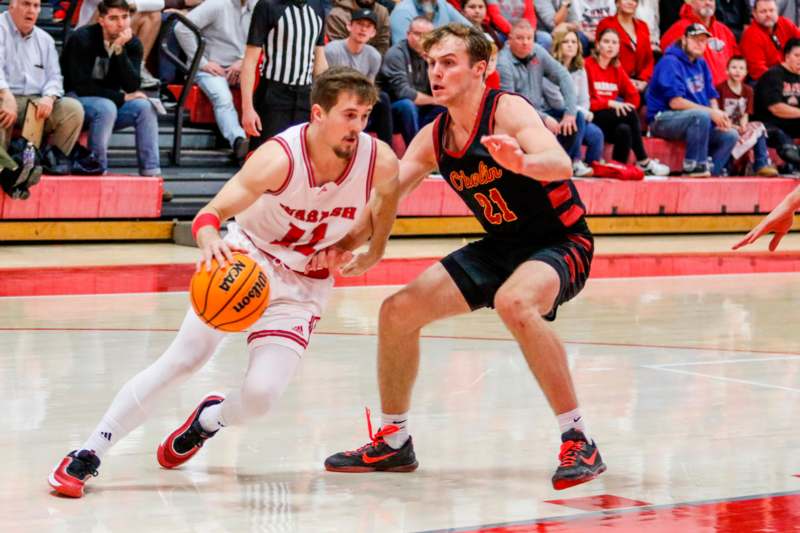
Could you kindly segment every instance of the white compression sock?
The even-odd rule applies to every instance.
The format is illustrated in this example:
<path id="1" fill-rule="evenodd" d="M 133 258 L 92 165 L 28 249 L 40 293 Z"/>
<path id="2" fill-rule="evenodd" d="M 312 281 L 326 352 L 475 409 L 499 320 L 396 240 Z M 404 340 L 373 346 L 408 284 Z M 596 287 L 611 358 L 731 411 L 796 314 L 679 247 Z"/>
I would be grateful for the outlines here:
<path id="1" fill-rule="evenodd" d="M 200 423 L 205 431 L 212 432 L 229 425 L 240 425 L 248 421 L 265 415 L 284 392 L 299 365 L 300 357 L 298 353 L 284 346 L 275 344 L 265 344 L 250 349 L 250 363 L 241 388 L 226 395 L 225 401 L 207 408 L 201 412 Z"/>
<path id="2" fill-rule="evenodd" d="M 588 433 L 587 426 L 581 413 L 580 408 L 576 408 L 568 412 L 557 415 L 560 430 L 562 434 L 571 429 L 576 429 L 582 432 L 590 443 L 591 439 Z"/>
<path id="3" fill-rule="evenodd" d="M 398 428 L 398 431 L 384 437 L 385 442 L 393 449 L 398 449 L 402 447 L 409 438 L 408 423 L 408 412 L 400 414 L 390 414 L 382 413 L 381 420 L 381 427 L 392 425 Z"/>
<path id="4" fill-rule="evenodd" d="M 193 311 L 189 310 L 177 335 L 167 350 L 155 362 L 131 378 L 117 394 L 96 428 L 80 449 L 93 450 L 99 459 L 117 442 L 131 431 L 143 423 L 160 394 L 183 381 L 204 365 L 225 335 L 208 327 L 199 320 Z"/>

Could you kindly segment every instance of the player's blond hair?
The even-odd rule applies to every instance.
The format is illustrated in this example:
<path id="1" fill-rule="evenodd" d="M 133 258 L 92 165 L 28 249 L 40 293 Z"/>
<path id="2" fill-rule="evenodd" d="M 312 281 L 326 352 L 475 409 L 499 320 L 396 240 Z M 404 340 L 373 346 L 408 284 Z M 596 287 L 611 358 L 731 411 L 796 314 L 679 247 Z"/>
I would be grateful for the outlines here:
<path id="1" fill-rule="evenodd" d="M 449 23 L 449 24 L 439 27 L 426 34 L 422 43 L 422 49 L 427 54 L 433 46 L 439 43 L 447 37 L 451 36 L 464 42 L 470 61 L 470 67 L 479 61 L 489 61 L 492 54 L 492 44 L 483 32 L 471 25 L 469 26 L 457 23 Z"/>

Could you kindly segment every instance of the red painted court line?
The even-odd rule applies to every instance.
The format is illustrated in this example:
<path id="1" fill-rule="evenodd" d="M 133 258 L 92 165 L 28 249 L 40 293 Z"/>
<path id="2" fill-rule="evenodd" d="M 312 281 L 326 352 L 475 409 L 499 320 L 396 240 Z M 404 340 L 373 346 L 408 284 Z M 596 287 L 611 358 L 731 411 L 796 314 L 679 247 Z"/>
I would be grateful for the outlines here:
<path id="1" fill-rule="evenodd" d="M 597 512 L 584 515 L 577 515 L 459 529 L 441 530 L 450 532 L 471 533 L 605 533 L 611 530 L 624 533 L 674 533 L 678 532 L 695 533 L 750 533 L 755 531 L 784 532 L 800 530 L 800 494 L 794 492 L 711 501 L 674 504 L 622 510 Z"/>
<path id="2" fill-rule="evenodd" d="M 702 346 L 654 345 L 631 343 L 618 343 L 583 341 L 575 341 L 565 340 L 564 344 L 611 346 L 626 348 L 650 348 L 676 350 L 707 351 L 726 353 L 750 353 L 768 355 L 800 355 L 800 352 L 760 350 L 756 349 L 740 349 L 708 347 Z M 0 327 L 0 332 L 20 332 L 24 331 L 39 332 L 177 332 L 178 328 L 108 328 L 58 327 Z M 420 338 L 429 339 L 488 341 L 509 342 L 515 342 L 513 338 L 504 338 L 490 337 L 422 334 Z M 375 337 L 376 333 L 336 332 L 314 331 L 314 336 L 346 336 Z"/>
<path id="3" fill-rule="evenodd" d="M 589 496 L 564 499 L 548 500 L 544 502 L 587 511 L 591 511 L 617 509 L 652 505 L 649 503 L 608 494 Z"/>
<path id="4" fill-rule="evenodd" d="M 12 296 L 176 292 L 187 290 L 194 268 L 193 264 L 156 264 L 152 265 L 135 265 L 0 269 L 0 296 Z M 657 276 L 706 275 L 771 272 L 800 272 L 800 252 L 725 253 L 639 254 L 598 255 L 594 258 L 591 275 L 592 279 L 605 278 L 628 278 Z M 409 258 L 405 259 L 385 259 L 364 275 L 350 278 L 336 277 L 336 285 L 340 287 L 353 286 L 397 285 L 411 281 L 438 259 L 434 258 Z"/>

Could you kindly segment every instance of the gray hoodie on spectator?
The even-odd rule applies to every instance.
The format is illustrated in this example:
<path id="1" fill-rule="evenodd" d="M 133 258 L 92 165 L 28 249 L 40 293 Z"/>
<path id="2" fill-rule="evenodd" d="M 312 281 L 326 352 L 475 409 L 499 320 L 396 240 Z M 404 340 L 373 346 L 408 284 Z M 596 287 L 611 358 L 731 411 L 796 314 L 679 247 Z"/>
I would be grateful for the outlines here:
<path id="1" fill-rule="evenodd" d="M 554 19 L 559 7 L 565 0 L 534 0 L 534 6 L 537 17 L 537 29 L 543 31 L 552 32 L 555 25 Z M 578 8 L 578 0 L 572 0 L 568 12 L 566 22 L 575 23 L 580 23 L 580 18 Z"/>
<path id="2" fill-rule="evenodd" d="M 383 89 L 388 92 L 393 102 L 402 99 L 416 100 L 417 91 L 430 95 L 431 93 L 426 61 L 408 46 L 408 41 L 404 39 L 390 48 L 384 57 L 379 80 Z"/>
<path id="3" fill-rule="evenodd" d="M 546 114 L 551 107 L 545 99 L 544 88 L 544 81 L 545 77 L 558 86 L 563 97 L 565 112 L 570 115 L 576 115 L 576 91 L 571 76 L 564 66 L 554 59 L 539 44 L 534 44 L 532 53 L 529 58 L 519 59 L 512 54 L 509 46 L 504 47 L 498 55 L 497 68 L 501 81 L 501 89 L 518 93 L 530 100 L 540 114 Z"/>

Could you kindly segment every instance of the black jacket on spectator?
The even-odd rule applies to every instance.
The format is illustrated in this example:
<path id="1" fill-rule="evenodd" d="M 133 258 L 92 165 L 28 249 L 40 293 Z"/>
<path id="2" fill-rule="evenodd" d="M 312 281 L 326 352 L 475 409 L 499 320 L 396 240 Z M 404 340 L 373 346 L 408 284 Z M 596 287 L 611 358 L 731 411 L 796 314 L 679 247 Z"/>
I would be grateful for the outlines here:
<path id="1" fill-rule="evenodd" d="M 716 0 L 716 10 L 715 15 L 718 21 L 722 23 L 732 30 L 738 42 L 741 38 L 741 34 L 745 26 L 750 24 L 751 14 L 751 9 L 749 0 Z"/>
<path id="2" fill-rule="evenodd" d="M 378 80 L 383 89 L 388 92 L 393 101 L 405 99 L 415 100 L 418 91 L 429 95 L 431 92 L 426 60 L 409 48 L 407 40 L 402 40 L 388 50 L 385 56 Z"/>
<path id="3" fill-rule="evenodd" d="M 81 28 L 72 33 L 65 44 L 60 60 L 65 92 L 73 92 L 79 96 L 95 96 L 110 99 L 120 108 L 125 103 L 125 94 L 137 91 L 140 87 L 140 71 L 143 54 L 143 47 L 139 39 L 135 36 L 125 44 L 121 53 L 109 56 L 104 44 L 102 28 L 96 23 Z"/>

